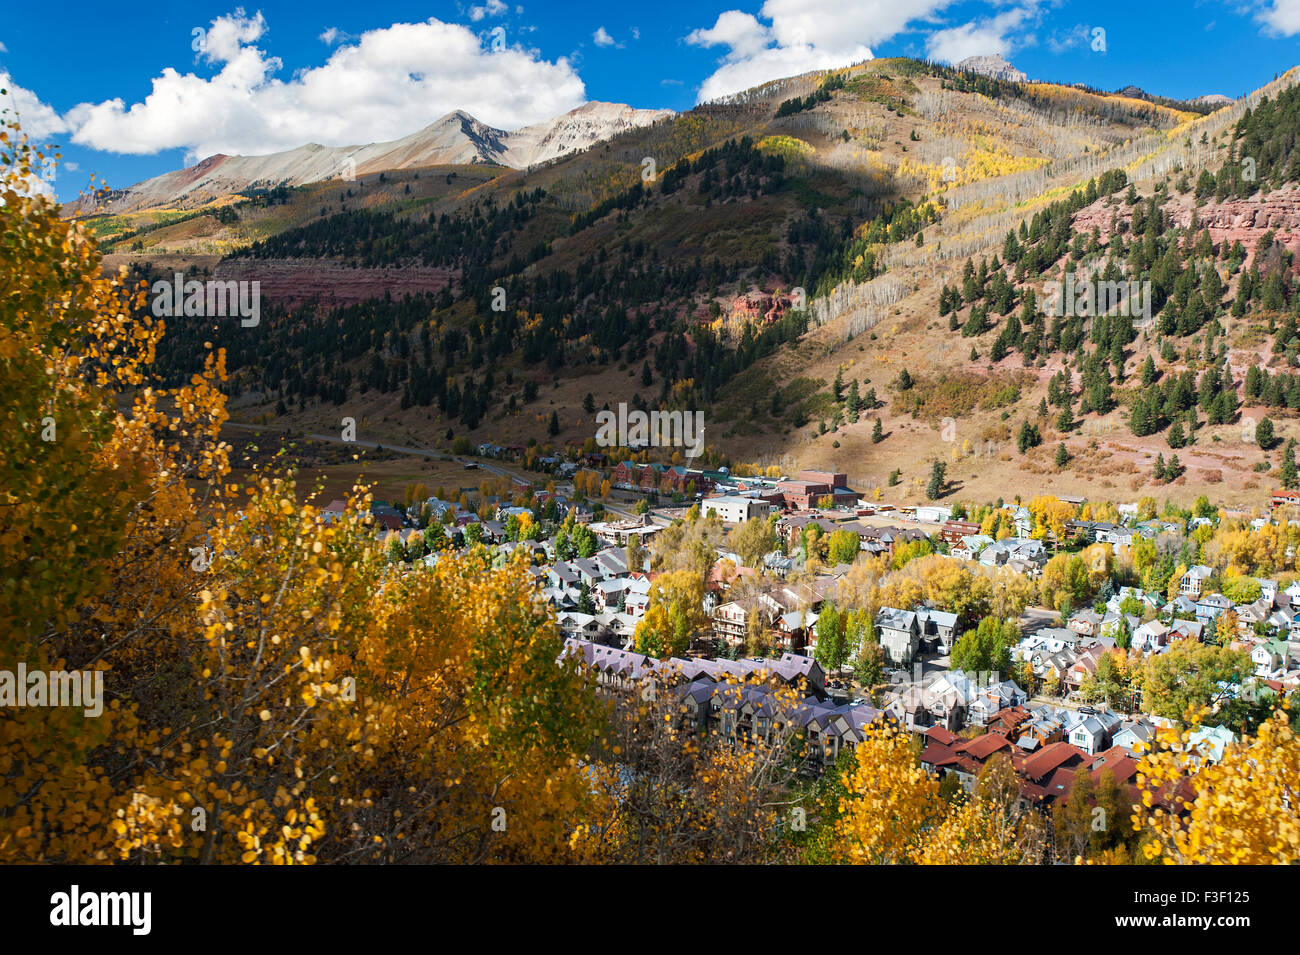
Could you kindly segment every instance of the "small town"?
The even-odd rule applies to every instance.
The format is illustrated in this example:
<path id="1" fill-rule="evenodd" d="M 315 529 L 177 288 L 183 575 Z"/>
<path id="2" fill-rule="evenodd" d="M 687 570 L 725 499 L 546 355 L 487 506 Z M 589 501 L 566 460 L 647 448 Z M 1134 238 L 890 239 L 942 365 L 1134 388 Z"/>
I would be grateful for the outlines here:
<path id="1" fill-rule="evenodd" d="M 1277 569 L 1294 566 L 1300 535 L 1300 494 L 1278 490 L 1251 513 L 1217 509 L 1203 496 L 1189 512 L 1150 497 L 1115 503 L 1045 495 L 1017 502 L 892 505 L 850 489 L 845 473 L 801 469 L 794 477 L 736 477 L 729 472 L 623 461 L 602 471 L 600 457 L 570 449 L 576 460 L 553 455 L 531 458 L 537 481 L 498 477 L 468 488 L 370 509 L 393 565 L 435 564 L 451 550 L 487 547 L 496 563 L 522 559 L 565 636 L 565 648 L 605 696 L 634 695 L 656 686 L 673 699 L 682 728 L 744 747 L 786 725 L 797 736 L 801 773 L 815 777 L 858 746 L 872 724 L 889 723 L 913 737 L 919 765 L 943 785 L 972 793 L 989 760 L 1005 756 L 1016 774 L 1019 807 L 1047 814 L 1108 789 L 1136 801 L 1139 764 L 1160 731 L 1183 728 L 1191 766 L 1213 765 L 1275 711 L 1292 704 L 1300 684 L 1300 577 Z M 485 444 L 477 449 L 484 460 L 508 458 L 522 451 Z M 341 515 L 345 502 L 334 501 L 324 516 Z"/>

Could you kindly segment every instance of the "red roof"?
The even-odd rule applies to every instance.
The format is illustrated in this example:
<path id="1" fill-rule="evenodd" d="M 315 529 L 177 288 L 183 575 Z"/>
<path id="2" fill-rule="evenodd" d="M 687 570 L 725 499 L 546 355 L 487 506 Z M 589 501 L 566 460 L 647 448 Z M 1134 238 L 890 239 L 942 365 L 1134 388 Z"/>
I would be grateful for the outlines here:
<path id="1" fill-rule="evenodd" d="M 970 741 L 957 748 L 959 751 L 981 762 L 986 760 L 1000 749 L 1009 749 L 1011 745 L 1005 737 L 994 733 L 987 733 Z"/>
<path id="2" fill-rule="evenodd" d="M 952 746 L 961 742 L 960 737 L 941 726 L 935 725 L 927 729 L 924 735 L 933 742 L 941 744 L 945 746 Z"/>
<path id="3" fill-rule="evenodd" d="M 924 749 L 920 756 L 920 762 L 936 767 L 954 765 L 958 758 L 953 749 L 943 744 L 931 744 Z"/>
<path id="4" fill-rule="evenodd" d="M 1023 763 L 1022 770 L 1026 777 L 1040 784 L 1056 770 L 1063 766 L 1073 767 L 1082 764 L 1086 765 L 1091 762 L 1090 757 L 1082 750 L 1066 742 L 1054 742 L 1028 757 Z"/>
<path id="5" fill-rule="evenodd" d="M 1095 757 L 1090 767 L 1094 784 L 1098 781 L 1102 771 L 1108 769 L 1112 772 L 1117 783 L 1124 785 L 1137 776 L 1138 764 L 1122 747 L 1112 747 Z"/>

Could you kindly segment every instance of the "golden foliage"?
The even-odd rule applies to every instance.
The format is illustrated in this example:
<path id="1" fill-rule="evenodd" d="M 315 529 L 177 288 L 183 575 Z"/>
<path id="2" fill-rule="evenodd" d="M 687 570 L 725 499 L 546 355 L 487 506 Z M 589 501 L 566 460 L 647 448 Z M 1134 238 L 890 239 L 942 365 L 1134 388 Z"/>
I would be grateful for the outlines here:
<path id="1" fill-rule="evenodd" d="M 1300 826 L 1295 811 L 1300 792 L 1300 742 L 1282 710 L 1261 725 L 1255 737 L 1226 749 L 1221 760 L 1211 764 L 1191 749 L 1190 732 L 1161 734 L 1155 749 L 1140 761 L 1138 783 L 1145 788 L 1142 802 L 1150 811 L 1145 821 L 1155 838 L 1144 846 L 1147 858 L 1170 864 L 1285 864 L 1300 861 Z M 1182 781 L 1185 773 L 1199 761 L 1200 767 L 1188 785 Z"/>

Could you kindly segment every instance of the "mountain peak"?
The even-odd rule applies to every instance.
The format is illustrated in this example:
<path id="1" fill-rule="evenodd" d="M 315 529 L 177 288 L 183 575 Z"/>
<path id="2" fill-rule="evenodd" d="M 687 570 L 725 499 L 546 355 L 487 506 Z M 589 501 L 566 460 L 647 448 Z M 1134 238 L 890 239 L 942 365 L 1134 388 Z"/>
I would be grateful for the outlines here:
<path id="1" fill-rule="evenodd" d="M 980 55 L 968 57 L 955 64 L 957 69 L 970 71 L 1001 80 L 1013 82 L 1023 82 L 1027 80 L 1027 75 L 1015 67 L 999 53 L 987 55 Z"/>
<path id="2" fill-rule="evenodd" d="M 590 101 L 560 116 L 513 131 L 492 128 L 464 110 L 453 110 L 415 132 L 395 141 L 347 146 L 302 145 L 290 150 L 259 156 L 209 156 L 196 165 L 148 179 L 114 194 L 105 207 L 94 210 L 121 213 L 163 205 L 194 208 L 225 195 L 235 194 L 255 183 L 298 186 L 339 177 L 344 170 L 359 176 L 390 170 L 440 165 L 486 163 L 520 169 L 588 148 L 608 138 L 675 114 L 671 110 L 637 109 L 625 104 Z M 69 211 L 91 212 L 72 203 Z"/>

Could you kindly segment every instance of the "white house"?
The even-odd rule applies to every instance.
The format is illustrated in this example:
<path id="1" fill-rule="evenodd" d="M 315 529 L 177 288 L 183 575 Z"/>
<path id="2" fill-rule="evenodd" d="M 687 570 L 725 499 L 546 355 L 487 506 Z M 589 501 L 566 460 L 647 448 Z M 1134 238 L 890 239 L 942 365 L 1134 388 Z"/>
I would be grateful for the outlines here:
<path id="1" fill-rule="evenodd" d="M 1184 574 L 1180 581 L 1179 591 L 1181 595 L 1187 596 L 1195 600 L 1200 597 L 1203 584 L 1212 576 L 1212 569 L 1203 565 L 1193 565 Z"/>

